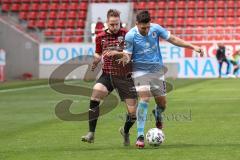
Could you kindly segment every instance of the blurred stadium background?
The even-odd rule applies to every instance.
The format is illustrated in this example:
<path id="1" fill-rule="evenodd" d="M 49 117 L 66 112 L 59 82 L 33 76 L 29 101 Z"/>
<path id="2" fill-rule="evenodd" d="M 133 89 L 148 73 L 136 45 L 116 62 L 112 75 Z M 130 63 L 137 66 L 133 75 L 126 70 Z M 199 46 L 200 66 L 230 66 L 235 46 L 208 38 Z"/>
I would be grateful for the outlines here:
<path id="1" fill-rule="evenodd" d="M 227 49 L 227 56 L 230 60 L 235 52 L 240 49 L 240 0 L 135 0 L 131 1 L 123 0 L 0 0 L 0 127 L 0 160 L 15 159 L 47 159 L 116 159 L 169 159 L 180 160 L 205 159 L 218 160 L 235 159 L 240 156 L 239 149 L 239 122 L 240 86 L 239 79 L 218 79 L 218 64 L 215 57 L 218 42 L 224 43 Z M 161 49 L 164 61 L 169 69 L 167 76 L 175 79 L 168 79 L 174 86 L 174 90 L 168 94 L 168 105 L 165 131 L 167 138 L 165 144 L 158 150 L 147 146 L 143 152 L 135 149 L 134 144 L 136 136 L 135 130 L 131 130 L 131 147 L 127 148 L 122 147 L 121 138 L 117 130 L 123 124 L 125 111 L 123 102 L 112 112 L 100 118 L 96 136 L 96 142 L 92 145 L 80 143 L 80 138 L 87 130 L 87 122 L 67 122 L 59 120 L 54 113 L 55 105 L 62 99 L 73 99 L 72 112 L 77 113 L 88 110 L 88 97 L 73 95 L 65 95 L 55 92 L 49 88 L 47 79 L 56 68 L 68 60 L 80 55 L 93 55 L 95 47 L 94 41 L 95 35 L 95 28 L 99 16 L 104 24 L 106 20 L 106 13 L 111 7 L 121 11 L 122 26 L 128 29 L 134 26 L 136 11 L 146 9 L 152 14 L 152 21 L 158 23 L 171 31 L 171 33 L 195 44 L 202 46 L 205 52 L 204 57 L 200 58 L 190 50 L 177 47 L 161 41 Z M 68 83 L 90 88 L 94 83 L 78 80 L 83 79 L 87 66 L 74 70 L 65 79 L 77 79 Z M 147 123 L 146 130 L 153 127 L 153 123 L 150 119 Z M 223 69 L 223 78 L 226 68 L 225 63 Z M 149 106 L 153 107 L 153 100 Z M 240 76 L 239 70 L 236 76 Z"/>

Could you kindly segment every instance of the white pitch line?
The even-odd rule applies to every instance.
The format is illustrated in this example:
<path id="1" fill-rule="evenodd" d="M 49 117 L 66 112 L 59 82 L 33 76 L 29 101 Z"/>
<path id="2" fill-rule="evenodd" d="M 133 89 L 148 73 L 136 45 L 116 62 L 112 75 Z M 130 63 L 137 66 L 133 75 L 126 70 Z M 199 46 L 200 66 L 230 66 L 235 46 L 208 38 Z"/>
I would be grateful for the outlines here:
<path id="1" fill-rule="evenodd" d="M 4 93 L 11 92 L 21 91 L 33 89 L 44 88 L 50 86 L 48 85 L 39 85 L 37 86 L 22 87 L 20 88 L 6 89 L 2 89 L 2 91 L 0 88 L 0 93 Z"/>

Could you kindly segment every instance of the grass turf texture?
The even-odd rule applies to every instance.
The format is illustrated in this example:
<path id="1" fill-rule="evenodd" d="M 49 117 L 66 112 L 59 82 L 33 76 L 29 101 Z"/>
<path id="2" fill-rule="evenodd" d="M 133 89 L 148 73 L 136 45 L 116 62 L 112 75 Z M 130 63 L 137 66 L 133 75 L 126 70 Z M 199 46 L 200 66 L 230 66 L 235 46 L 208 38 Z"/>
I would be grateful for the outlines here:
<path id="1" fill-rule="evenodd" d="M 122 139 L 118 131 L 119 127 L 123 125 L 125 117 L 125 106 L 121 102 L 116 109 L 99 119 L 96 134 L 95 144 L 89 144 L 81 142 L 80 137 L 86 133 L 88 129 L 88 122 L 67 122 L 59 120 L 54 113 L 55 105 L 61 100 L 69 98 L 75 101 L 70 110 L 74 113 L 79 113 L 88 109 L 89 98 L 78 96 L 64 95 L 51 90 L 48 86 L 37 88 L 36 85 L 45 85 L 47 81 L 14 82 L 1 84 L 0 91 L 0 160 L 54 160 L 58 159 L 75 160 L 97 160 L 102 159 L 106 160 L 119 159 L 143 160 L 147 159 L 176 160 L 197 160 L 204 159 L 215 160 L 240 159 L 240 91 L 240 79 L 212 79 L 210 80 L 176 80 L 172 81 L 175 88 L 172 92 L 168 94 L 168 107 L 165 113 L 165 127 L 164 132 L 166 136 L 166 141 L 158 148 L 153 148 L 147 145 L 144 149 L 140 150 L 135 148 L 136 133 L 136 125 L 134 125 L 131 131 L 131 147 L 126 147 L 122 146 Z M 154 104 L 151 100 L 145 132 L 155 126 L 151 112 Z M 78 85 L 91 87 L 94 83 L 72 82 Z M 14 88 L 29 87 L 30 84 L 36 87 L 12 90 Z M 4 92 L 6 88 L 11 88 Z"/>

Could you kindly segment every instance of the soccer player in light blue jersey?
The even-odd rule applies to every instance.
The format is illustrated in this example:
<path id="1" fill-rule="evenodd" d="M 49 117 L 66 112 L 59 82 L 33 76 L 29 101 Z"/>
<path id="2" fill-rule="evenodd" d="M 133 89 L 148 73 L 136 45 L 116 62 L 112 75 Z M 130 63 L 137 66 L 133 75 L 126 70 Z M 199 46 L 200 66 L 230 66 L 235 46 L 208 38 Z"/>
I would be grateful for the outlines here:
<path id="1" fill-rule="evenodd" d="M 185 41 L 171 34 L 168 30 L 157 24 L 150 23 L 151 19 L 148 11 L 142 11 L 137 14 L 136 19 L 136 26 L 131 29 L 127 34 L 125 38 L 126 47 L 123 53 L 119 53 L 115 52 L 109 53 L 109 56 L 116 54 L 123 54 L 126 56 L 127 52 L 133 63 L 133 76 L 140 100 L 138 104 L 137 115 L 137 130 L 138 136 L 136 144 L 138 148 L 144 148 L 144 128 L 147 115 L 148 104 L 151 97 L 153 96 L 156 102 L 156 106 L 153 112 L 156 122 L 156 127 L 162 130 L 162 114 L 166 108 L 166 85 L 164 77 L 165 70 L 164 70 L 161 52 L 159 45 L 159 38 L 163 39 L 177 46 L 191 49 L 202 55 L 203 55 L 203 50 L 199 47 Z M 130 58 L 125 58 L 126 59 L 121 62 L 125 63 Z"/>

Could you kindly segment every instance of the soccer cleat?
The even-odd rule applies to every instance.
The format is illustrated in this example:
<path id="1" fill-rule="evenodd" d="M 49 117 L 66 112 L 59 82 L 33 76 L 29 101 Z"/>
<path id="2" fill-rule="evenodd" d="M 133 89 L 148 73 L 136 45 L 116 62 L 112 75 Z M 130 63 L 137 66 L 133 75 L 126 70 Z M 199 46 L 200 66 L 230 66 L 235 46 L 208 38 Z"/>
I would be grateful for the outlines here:
<path id="1" fill-rule="evenodd" d="M 88 132 L 87 135 L 81 137 L 81 138 L 83 142 L 94 143 L 94 132 Z"/>
<path id="2" fill-rule="evenodd" d="M 144 148 L 145 144 L 144 143 L 144 137 L 145 136 L 141 135 L 137 138 L 136 147 L 140 148 L 138 149 Z"/>
<path id="3" fill-rule="evenodd" d="M 152 112 L 154 116 L 156 121 L 155 126 L 156 124 L 156 128 L 161 129 L 163 128 L 163 124 L 160 120 L 160 119 L 156 114 L 155 108 L 154 110 L 153 108 Z"/>
<path id="4" fill-rule="evenodd" d="M 123 145 L 125 146 L 129 146 L 130 145 L 129 132 L 127 135 L 124 131 L 124 128 L 122 127 L 120 127 L 119 131 L 123 138 Z"/>

